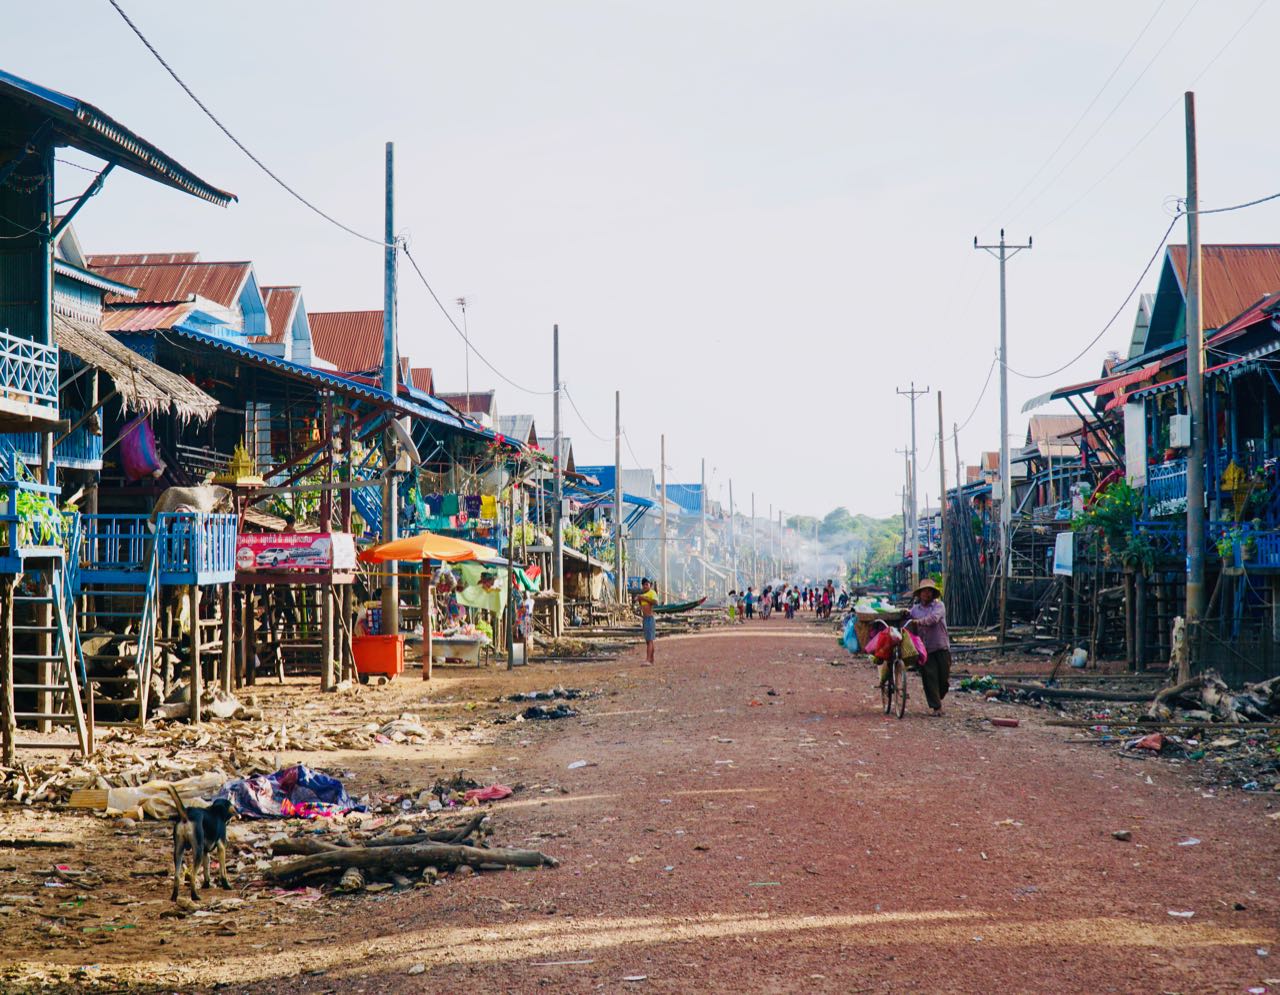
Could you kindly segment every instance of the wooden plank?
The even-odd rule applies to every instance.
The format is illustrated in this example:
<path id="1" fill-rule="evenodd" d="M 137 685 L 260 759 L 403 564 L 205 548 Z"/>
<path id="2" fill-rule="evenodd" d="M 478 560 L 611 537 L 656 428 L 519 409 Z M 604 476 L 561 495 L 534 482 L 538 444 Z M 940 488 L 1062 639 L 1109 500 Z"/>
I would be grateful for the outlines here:
<path id="1" fill-rule="evenodd" d="M 2 736 L 2 750 L 4 764 L 11 766 L 16 759 L 15 742 L 16 724 L 15 720 L 13 651 L 13 596 L 15 577 L 7 575 L 0 579 L 0 732 Z"/>
<path id="2" fill-rule="evenodd" d="M 201 627 L 198 623 L 199 617 L 200 589 L 198 585 L 191 585 L 188 594 L 189 599 L 190 617 L 192 621 L 190 634 L 191 648 L 191 655 L 189 671 L 189 718 L 192 725 L 199 725 L 201 721 L 200 710 L 200 701 L 202 694 Z"/>

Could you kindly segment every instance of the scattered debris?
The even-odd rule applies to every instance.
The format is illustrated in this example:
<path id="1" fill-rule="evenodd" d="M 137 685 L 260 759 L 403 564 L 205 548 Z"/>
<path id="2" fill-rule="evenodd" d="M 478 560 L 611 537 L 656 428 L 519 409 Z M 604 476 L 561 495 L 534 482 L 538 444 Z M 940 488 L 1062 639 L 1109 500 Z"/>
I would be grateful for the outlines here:
<path id="1" fill-rule="evenodd" d="M 1113 838 L 1120 841 L 1127 842 L 1132 839 L 1132 832 L 1128 830 L 1116 830 L 1111 833 Z"/>

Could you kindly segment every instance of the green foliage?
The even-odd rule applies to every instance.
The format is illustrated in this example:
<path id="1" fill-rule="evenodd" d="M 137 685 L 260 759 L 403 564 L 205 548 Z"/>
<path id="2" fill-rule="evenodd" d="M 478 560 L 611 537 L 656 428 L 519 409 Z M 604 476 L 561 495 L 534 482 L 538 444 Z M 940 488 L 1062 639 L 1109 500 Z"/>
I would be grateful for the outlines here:
<path id="1" fill-rule="evenodd" d="M 1138 530 L 1136 524 L 1142 509 L 1142 496 L 1123 479 L 1112 483 L 1098 498 L 1093 506 L 1073 521 L 1072 528 L 1089 536 L 1096 550 L 1099 544 L 1104 555 L 1113 557 L 1126 567 L 1147 574 L 1154 569 L 1157 550 L 1145 533 Z"/>

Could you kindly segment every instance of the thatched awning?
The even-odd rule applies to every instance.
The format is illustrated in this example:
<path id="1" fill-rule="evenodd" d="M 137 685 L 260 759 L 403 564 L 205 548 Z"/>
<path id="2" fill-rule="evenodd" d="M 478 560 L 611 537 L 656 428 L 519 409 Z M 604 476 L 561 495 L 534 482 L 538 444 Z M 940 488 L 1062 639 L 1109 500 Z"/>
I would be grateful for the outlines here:
<path id="1" fill-rule="evenodd" d="M 55 338 L 59 348 L 111 376 L 125 409 L 145 414 L 167 411 L 182 420 L 208 421 L 218 409 L 218 401 L 181 376 L 165 369 L 135 352 L 93 323 L 55 313 Z"/>

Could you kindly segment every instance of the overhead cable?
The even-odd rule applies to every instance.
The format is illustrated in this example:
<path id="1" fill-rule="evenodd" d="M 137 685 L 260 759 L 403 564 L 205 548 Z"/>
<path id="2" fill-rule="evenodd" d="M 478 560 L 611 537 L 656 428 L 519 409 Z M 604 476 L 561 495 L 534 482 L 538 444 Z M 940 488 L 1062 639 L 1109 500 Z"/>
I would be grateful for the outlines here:
<path id="1" fill-rule="evenodd" d="M 580 422 L 587 432 L 598 440 L 604 442 L 610 441 L 607 436 L 603 436 L 594 431 L 586 420 L 577 406 L 567 386 L 562 383 L 562 390 L 569 402 L 573 410 L 577 415 Z"/>
<path id="2" fill-rule="evenodd" d="M 1033 374 L 1022 373 L 1005 364 L 1008 372 L 1025 379 L 1042 379 L 1056 375 L 1064 371 L 1088 353 L 1104 336 L 1127 307 L 1163 249 L 1174 227 L 1183 215 L 1180 211 L 1171 221 L 1137 280 L 1120 305 L 1095 337 L 1075 356 L 1061 366 L 1045 373 Z"/>
<path id="3" fill-rule="evenodd" d="M 320 217 L 346 232 L 367 242 L 387 248 L 394 244 L 366 235 L 331 216 L 292 187 L 271 169 L 231 132 L 169 64 L 123 9 L 117 0 L 107 0 L 129 27 L 160 64 L 210 120 L 256 165 L 283 189 L 302 204 Z"/>

